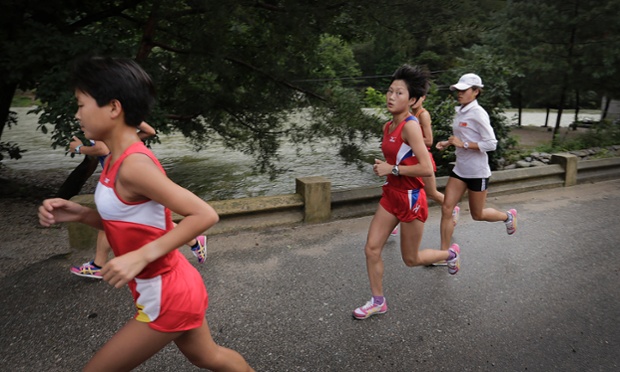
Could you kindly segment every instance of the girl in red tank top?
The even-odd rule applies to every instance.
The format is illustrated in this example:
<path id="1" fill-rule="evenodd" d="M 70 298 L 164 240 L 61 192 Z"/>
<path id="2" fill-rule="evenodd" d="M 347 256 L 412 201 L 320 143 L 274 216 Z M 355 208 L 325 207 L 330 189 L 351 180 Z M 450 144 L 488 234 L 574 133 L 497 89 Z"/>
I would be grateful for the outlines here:
<path id="1" fill-rule="evenodd" d="M 430 151 L 433 144 L 433 134 L 431 126 L 431 118 L 430 114 L 422 105 L 426 98 L 424 94 L 413 106 L 411 110 L 412 115 L 416 117 L 419 121 L 424 139 L 424 143 L 428 150 L 430 155 L 430 159 L 433 167 L 433 172 L 436 172 L 436 166 L 432 154 Z M 437 190 L 435 175 L 433 174 L 422 178 L 427 198 L 432 200 L 441 206 L 443 204 L 444 194 Z M 453 209 L 452 215 L 453 225 L 456 226 L 460 212 L 460 208 L 457 204 Z M 399 227 L 398 226 L 392 231 L 391 236 L 398 236 Z M 445 265 L 444 261 L 435 264 L 437 265 Z"/>
<path id="2" fill-rule="evenodd" d="M 116 257 L 106 263 L 101 272 L 104 280 L 118 289 L 129 284 L 137 310 L 135 317 L 127 322 L 92 358 L 82 370 L 86 371 L 103 371 L 132 370 L 169 343 L 174 342 L 194 365 L 211 370 L 253 371 L 241 355 L 234 351 L 215 344 L 205 317 L 207 294 L 201 275 L 176 249 L 215 224 L 219 218 L 214 209 L 204 201 L 168 178 L 156 158 L 143 144 L 135 129 L 145 118 L 154 101 L 154 89 L 150 77 L 133 60 L 92 57 L 75 64 L 74 85 L 78 108 L 76 115 L 85 136 L 90 139 L 104 142 L 110 150 L 95 196 L 97 211 L 64 199 L 46 199 L 39 209 L 39 220 L 44 227 L 60 222 L 82 222 L 100 230 L 104 228 Z M 185 217 L 176 226 L 172 225 L 171 210 Z"/>
<path id="3" fill-rule="evenodd" d="M 395 72 L 386 96 L 388 110 L 392 115 L 392 120 L 384 125 L 382 147 L 385 160 L 376 159 L 372 170 L 379 176 L 386 177 L 382 197 L 369 229 L 365 250 L 367 270 L 372 298 L 364 305 L 352 311 L 355 319 L 365 319 L 376 314 L 384 314 L 387 310 L 387 303 L 383 291 L 382 279 L 384 268 L 381 256 L 383 248 L 391 232 L 400 221 L 401 225 L 401 237 L 400 241 L 402 258 L 407 266 L 429 265 L 435 262 L 448 260 L 451 268 L 458 266 L 458 252 L 429 249 L 419 250 L 423 233 L 424 225 L 428 212 L 424 184 L 421 177 L 430 176 L 433 172 L 428 150 L 424 142 L 421 129 L 417 119 L 410 115 L 410 109 L 426 92 L 429 77 L 428 72 L 405 64 Z"/>

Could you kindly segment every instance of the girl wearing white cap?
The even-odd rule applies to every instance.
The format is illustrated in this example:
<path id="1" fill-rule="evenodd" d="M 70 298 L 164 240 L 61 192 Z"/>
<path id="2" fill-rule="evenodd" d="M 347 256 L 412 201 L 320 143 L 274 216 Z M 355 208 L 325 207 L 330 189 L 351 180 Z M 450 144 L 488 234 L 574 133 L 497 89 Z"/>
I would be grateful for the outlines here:
<path id="1" fill-rule="evenodd" d="M 450 175 L 444 191 L 445 195 L 442 207 L 441 231 L 441 250 L 458 247 L 457 243 L 450 245 L 454 227 L 452 219 L 452 211 L 467 190 L 471 215 L 474 220 L 478 221 L 497 222 L 504 221 L 509 235 L 516 233 L 517 223 L 517 212 L 514 208 L 504 212 L 491 208 L 485 208 L 488 184 L 491 172 L 488 162 L 487 152 L 496 150 L 497 141 L 493 130 L 491 126 L 488 113 L 478 104 L 477 99 L 483 86 L 481 79 L 477 74 L 469 73 L 461 76 L 457 84 L 451 85 L 450 90 L 457 90 L 457 98 L 460 106 L 456 107 L 456 113 L 453 123 L 453 134 L 448 140 L 438 142 L 436 148 L 442 151 L 451 145 L 455 146 L 456 163 Z"/>

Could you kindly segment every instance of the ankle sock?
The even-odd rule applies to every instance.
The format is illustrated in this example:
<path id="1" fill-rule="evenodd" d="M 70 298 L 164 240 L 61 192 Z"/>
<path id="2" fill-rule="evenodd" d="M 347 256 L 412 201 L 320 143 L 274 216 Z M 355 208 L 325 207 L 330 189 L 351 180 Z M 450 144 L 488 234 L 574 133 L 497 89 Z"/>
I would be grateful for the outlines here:
<path id="1" fill-rule="evenodd" d="M 95 263 L 93 260 L 92 265 L 97 269 L 101 269 L 102 267 L 96 264 Z"/>
<path id="2" fill-rule="evenodd" d="M 507 216 L 508 216 L 506 220 L 505 219 L 504 223 L 508 223 L 512 221 L 513 217 L 512 213 L 508 212 L 506 212 Z"/>
<path id="3" fill-rule="evenodd" d="M 385 297 L 383 296 L 372 296 L 373 300 L 373 304 L 378 305 L 380 305 L 384 303 L 385 299 Z"/>
<path id="4" fill-rule="evenodd" d="M 196 250 L 199 249 L 199 243 L 197 239 L 196 238 L 196 243 L 190 247 L 192 250 Z"/>

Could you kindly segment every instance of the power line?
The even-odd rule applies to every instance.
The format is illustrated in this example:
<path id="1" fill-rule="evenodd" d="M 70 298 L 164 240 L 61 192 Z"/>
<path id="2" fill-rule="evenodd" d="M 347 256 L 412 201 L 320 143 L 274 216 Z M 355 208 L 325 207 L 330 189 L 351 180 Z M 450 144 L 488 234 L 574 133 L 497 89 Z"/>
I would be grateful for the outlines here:
<path id="1" fill-rule="evenodd" d="M 291 80 L 295 83 L 306 82 L 316 82 L 333 81 L 356 80 L 365 80 L 376 79 L 389 78 L 393 75 L 372 75 L 368 76 L 350 77 L 343 77 L 325 78 L 309 79 Z M 447 71 L 448 70 L 437 70 L 435 71 L 431 71 L 430 74 L 433 75 Z"/>
<path id="2" fill-rule="evenodd" d="M 329 81 L 333 81 L 340 80 L 338 81 L 347 80 L 364 80 L 371 79 L 388 78 L 392 76 L 390 75 L 373 75 L 375 76 L 371 76 L 349 77 L 345 77 L 325 78 L 309 79 L 293 80 L 292 82 L 298 83 L 299 82 L 314 82 Z"/>

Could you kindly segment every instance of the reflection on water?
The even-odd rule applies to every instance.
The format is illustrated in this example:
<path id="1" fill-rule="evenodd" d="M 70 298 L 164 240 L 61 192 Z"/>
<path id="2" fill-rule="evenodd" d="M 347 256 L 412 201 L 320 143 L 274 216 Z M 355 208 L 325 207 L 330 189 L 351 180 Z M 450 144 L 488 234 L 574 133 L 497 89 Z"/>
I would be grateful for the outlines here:
<path id="1" fill-rule="evenodd" d="M 161 136 L 161 144 L 154 144 L 152 149 L 172 179 L 206 200 L 220 200 L 247 197 L 295 193 L 295 177 L 324 176 L 332 182 L 332 189 L 345 189 L 359 186 L 382 185 L 382 179 L 374 175 L 370 164 L 361 170 L 355 165 L 346 165 L 338 156 L 336 147 L 327 142 L 316 143 L 313 149 L 304 149 L 297 153 L 291 144 L 283 144 L 279 152 L 281 159 L 277 165 L 288 170 L 271 181 L 267 175 L 253 174 L 251 165 L 254 159 L 239 152 L 228 150 L 218 143 L 210 144 L 198 153 L 194 151 L 181 134 Z M 3 164 L 15 169 L 42 170 L 55 170 L 69 174 L 83 159 L 79 155 L 72 158 L 61 148 L 52 149 L 50 137 L 37 130 L 37 116 L 26 114 L 29 108 L 13 108 L 18 114 L 18 125 L 5 129 L 2 138 L 3 142 L 17 142 L 22 149 L 28 149 L 20 160 L 4 159 Z M 524 112 L 522 125 L 543 125 L 545 120 L 545 111 L 539 112 Z M 371 159 L 375 157 L 382 158 L 378 141 L 365 146 L 365 157 Z M 562 116 L 562 126 L 569 126 L 574 116 L 568 113 Z M 580 114 L 581 119 L 587 117 L 598 120 L 599 114 Z M 554 126 L 557 114 L 551 113 L 548 125 Z M 517 111 L 506 111 L 509 118 L 513 118 Z"/>

